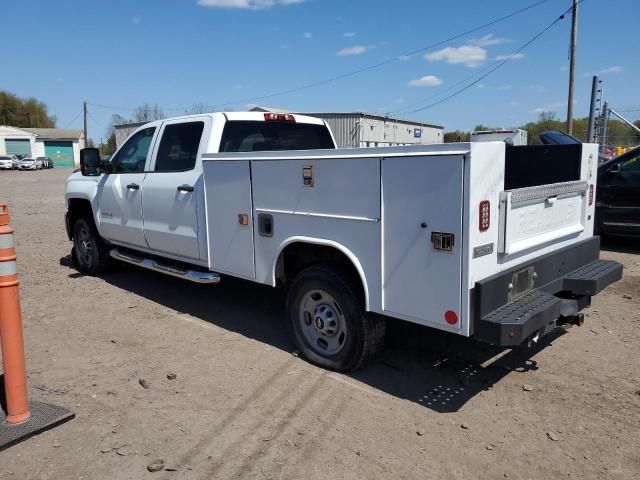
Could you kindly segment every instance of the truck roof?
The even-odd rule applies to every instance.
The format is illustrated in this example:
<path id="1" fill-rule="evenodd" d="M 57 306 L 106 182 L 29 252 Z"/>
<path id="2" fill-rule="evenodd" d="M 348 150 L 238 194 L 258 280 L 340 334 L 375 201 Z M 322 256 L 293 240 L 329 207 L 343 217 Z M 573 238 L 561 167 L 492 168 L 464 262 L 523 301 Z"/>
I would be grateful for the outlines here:
<path id="1" fill-rule="evenodd" d="M 168 120 L 185 119 L 195 119 L 205 117 L 218 118 L 219 120 L 222 115 L 227 121 L 266 121 L 265 116 L 268 112 L 233 111 L 235 112 L 216 112 L 197 114 L 188 115 L 173 117 L 152 121 L 145 123 L 139 123 L 135 126 L 150 125 L 157 125 Z M 299 123 L 320 125 L 324 125 L 326 123 L 321 119 L 305 115 L 295 114 L 289 114 L 295 118 L 295 122 Z"/>
<path id="2" fill-rule="evenodd" d="M 521 131 L 522 131 L 522 129 L 514 128 L 512 129 L 506 129 L 486 130 L 474 131 L 470 133 L 474 135 L 485 134 L 494 134 L 513 133 Z"/>

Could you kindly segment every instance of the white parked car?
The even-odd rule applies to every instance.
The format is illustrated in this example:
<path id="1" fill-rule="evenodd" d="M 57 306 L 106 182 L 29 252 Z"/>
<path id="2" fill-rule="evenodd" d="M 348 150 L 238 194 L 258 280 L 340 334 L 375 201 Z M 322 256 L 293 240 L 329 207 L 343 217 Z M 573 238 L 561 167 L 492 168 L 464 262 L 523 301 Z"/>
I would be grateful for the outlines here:
<path id="1" fill-rule="evenodd" d="M 19 162 L 17 158 L 15 156 L 11 155 L 12 156 L 6 155 L 1 155 L 0 158 L 0 169 L 8 170 L 12 170 L 18 168 Z"/>
<path id="2" fill-rule="evenodd" d="M 20 170 L 37 170 L 42 169 L 42 161 L 34 158 L 27 157 L 22 159 L 20 163 Z"/>

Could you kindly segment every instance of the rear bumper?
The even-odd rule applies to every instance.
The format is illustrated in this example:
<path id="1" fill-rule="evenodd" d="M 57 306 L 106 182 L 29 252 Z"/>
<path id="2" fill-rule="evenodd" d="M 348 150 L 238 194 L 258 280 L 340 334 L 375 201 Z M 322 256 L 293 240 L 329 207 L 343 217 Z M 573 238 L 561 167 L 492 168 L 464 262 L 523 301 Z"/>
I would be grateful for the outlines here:
<path id="1" fill-rule="evenodd" d="M 578 315 L 581 310 L 590 304 L 591 297 L 622 278 L 622 265 L 617 262 L 598 259 L 599 253 L 599 236 L 587 240 L 544 256 L 533 262 L 521 265 L 477 283 L 473 291 L 474 301 L 474 336 L 480 339 L 497 345 L 510 346 L 518 345 L 537 335 L 542 334 Z M 510 298 L 516 273 L 532 268 L 535 287 L 517 298 Z"/>

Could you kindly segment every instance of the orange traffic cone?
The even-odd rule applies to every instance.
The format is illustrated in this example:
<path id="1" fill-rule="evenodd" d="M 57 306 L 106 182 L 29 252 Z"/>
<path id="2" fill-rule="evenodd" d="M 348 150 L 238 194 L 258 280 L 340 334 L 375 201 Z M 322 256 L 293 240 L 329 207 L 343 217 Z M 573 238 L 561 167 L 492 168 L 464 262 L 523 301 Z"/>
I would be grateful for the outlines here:
<path id="1" fill-rule="evenodd" d="M 13 229 L 9 226 L 10 218 L 7 204 L 0 204 L 0 344 L 2 355 L 7 411 L 6 423 L 14 424 L 26 421 L 30 416 L 29 404 L 27 394 L 25 360 L 18 283 L 16 267 L 16 256 Z"/>

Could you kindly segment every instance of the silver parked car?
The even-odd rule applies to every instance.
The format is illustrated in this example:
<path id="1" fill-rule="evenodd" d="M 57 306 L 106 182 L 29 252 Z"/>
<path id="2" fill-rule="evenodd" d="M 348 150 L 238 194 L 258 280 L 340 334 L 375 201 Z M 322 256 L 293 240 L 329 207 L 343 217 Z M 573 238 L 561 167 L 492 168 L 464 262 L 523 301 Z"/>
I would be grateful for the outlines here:
<path id="1" fill-rule="evenodd" d="M 42 161 L 40 160 L 28 157 L 26 157 L 21 160 L 20 165 L 20 170 L 37 170 L 42 169 Z"/>
<path id="2" fill-rule="evenodd" d="M 0 169 L 11 170 L 18 169 L 20 164 L 20 160 L 14 155 L 0 155 Z"/>

